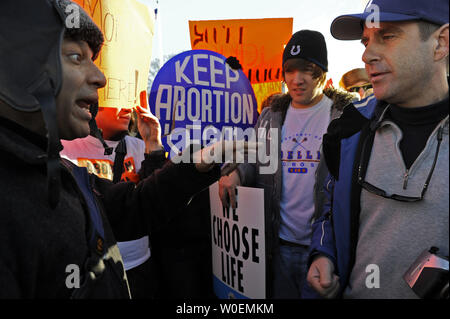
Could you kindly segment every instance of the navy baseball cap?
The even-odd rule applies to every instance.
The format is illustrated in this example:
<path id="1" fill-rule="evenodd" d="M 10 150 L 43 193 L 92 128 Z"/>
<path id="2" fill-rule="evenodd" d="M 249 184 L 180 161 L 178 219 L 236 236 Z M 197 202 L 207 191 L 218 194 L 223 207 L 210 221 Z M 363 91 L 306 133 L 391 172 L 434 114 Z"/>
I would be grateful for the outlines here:
<path id="1" fill-rule="evenodd" d="M 343 15 L 336 18 L 331 25 L 331 33 L 336 39 L 343 40 L 356 40 L 361 39 L 364 23 L 368 17 L 370 22 L 376 17 L 379 9 L 379 22 L 389 22 L 415 20 L 421 20 L 430 22 L 439 25 L 443 25 L 449 22 L 449 0 L 370 0 L 363 13 Z"/>

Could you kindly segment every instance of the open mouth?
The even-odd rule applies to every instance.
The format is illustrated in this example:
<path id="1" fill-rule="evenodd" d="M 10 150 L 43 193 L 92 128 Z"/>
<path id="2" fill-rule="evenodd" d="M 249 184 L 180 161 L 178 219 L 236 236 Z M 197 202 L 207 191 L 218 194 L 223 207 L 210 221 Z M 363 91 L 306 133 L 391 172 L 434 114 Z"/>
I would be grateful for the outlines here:
<path id="1" fill-rule="evenodd" d="M 77 99 L 76 104 L 79 106 L 84 109 L 85 109 L 89 110 L 92 103 L 88 100 L 80 99 L 82 100 L 78 100 Z"/>
<path id="2" fill-rule="evenodd" d="M 77 100 L 76 101 L 76 102 L 79 106 L 83 108 L 87 108 L 89 109 L 91 105 L 98 103 L 98 99 L 97 95 L 93 96 L 89 96 L 81 98 Z"/>
<path id="3" fill-rule="evenodd" d="M 98 101 L 96 98 L 82 98 L 84 99 L 80 99 L 76 100 L 76 104 L 82 109 L 84 116 L 87 120 L 90 120 L 92 117 L 92 115 L 90 111 L 90 107 Z"/>

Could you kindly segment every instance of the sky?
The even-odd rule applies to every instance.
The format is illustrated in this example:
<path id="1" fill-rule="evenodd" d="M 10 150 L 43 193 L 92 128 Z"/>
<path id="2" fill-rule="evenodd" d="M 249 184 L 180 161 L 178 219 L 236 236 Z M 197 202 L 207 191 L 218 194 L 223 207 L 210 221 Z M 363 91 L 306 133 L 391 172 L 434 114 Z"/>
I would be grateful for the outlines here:
<path id="1" fill-rule="evenodd" d="M 363 12 L 367 0 L 230 0 L 220 1 L 216 0 L 138 0 L 148 5 L 152 9 L 159 8 L 154 31 L 152 58 L 177 54 L 191 49 L 188 20 L 254 19 L 269 18 L 293 18 L 293 33 L 303 29 L 317 30 L 323 34 L 326 40 L 328 52 L 328 78 L 332 78 L 335 86 L 337 86 L 342 75 L 353 68 L 365 67 L 361 59 L 364 46 L 358 41 L 342 41 L 334 39 L 330 32 L 330 25 L 334 18 L 343 14 Z"/>

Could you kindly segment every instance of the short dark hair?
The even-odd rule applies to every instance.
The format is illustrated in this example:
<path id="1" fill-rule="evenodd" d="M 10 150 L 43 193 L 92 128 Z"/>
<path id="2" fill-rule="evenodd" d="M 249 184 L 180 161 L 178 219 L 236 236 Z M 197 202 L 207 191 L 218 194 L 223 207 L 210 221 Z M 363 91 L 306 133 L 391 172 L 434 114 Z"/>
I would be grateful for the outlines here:
<path id="1" fill-rule="evenodd" d="M 440 25 L 431 22 L 420 20 L 418 20 L 418 24 L 420 37 L 422 41 L 427 41 L 434 32 L 440 28 Z"/>
<path id="2" fill-rule="evenodd" d="M 298 70 L 302 72 L 311 72 L 313 79 L 318 79 L 319 85 L 323 85 L 326 80 L 326 72 L 320 67 L 314 63 L 301 58 L 295 59 L 288 59 L 283 65 L 283 78 L 286 71 L 288 72 L 294 70 Z"/>

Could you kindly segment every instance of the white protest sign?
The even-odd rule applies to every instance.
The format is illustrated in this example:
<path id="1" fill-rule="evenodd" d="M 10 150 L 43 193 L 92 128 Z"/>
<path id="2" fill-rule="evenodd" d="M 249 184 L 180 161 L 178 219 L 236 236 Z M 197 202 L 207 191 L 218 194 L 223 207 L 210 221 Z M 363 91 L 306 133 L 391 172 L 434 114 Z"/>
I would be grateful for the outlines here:
<path id="1" fill-rule="evenodd" d="M 237 187 L 238 199 L 237 209 L 228 209 L 223 207 L 218 194 L 218 182 L 209 187 L 210 195 L 212 238 L 212 250 L 214 291 L 217 297 L 223 299 L 245 298 L 258 299 L 266 299 L 266 271 L 265 248 L 264 205 L 264 193 L 263 189 L 244 187 Z"/>

